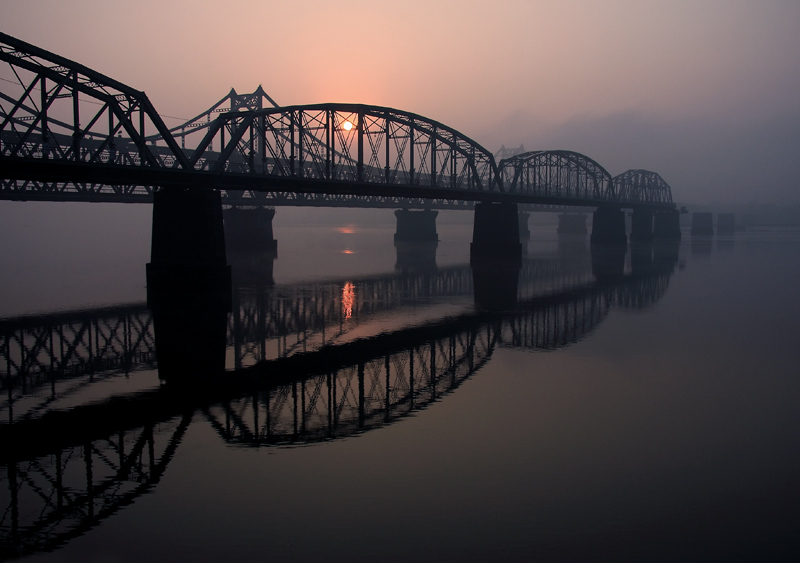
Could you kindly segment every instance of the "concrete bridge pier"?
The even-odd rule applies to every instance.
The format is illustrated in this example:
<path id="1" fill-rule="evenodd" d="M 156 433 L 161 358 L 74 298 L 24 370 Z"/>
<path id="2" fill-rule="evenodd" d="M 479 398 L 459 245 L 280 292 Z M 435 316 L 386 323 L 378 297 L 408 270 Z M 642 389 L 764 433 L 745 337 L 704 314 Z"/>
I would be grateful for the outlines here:
<path id="1" fill-rule="evenodd" d="M 153 315 L 160 378 L 166 381 L 193 381 L 223 373 L 225 366 L 225 342 L 227 326 L 227 315 L 231 305 L 231 270 L 227 263 L 220 193 L 215 191 L 170 188 L 158 190 L 154 195 L 151 258 L 147 266 L 147 301 Z"/>
<path id="2" fill-rule="evenodd" d="M 479 257 L 493 257 L 520 259 L 522 247 L 520 241 L 518 212 L 516 204 L 482 202 L 475 204 L 473 232 L 473 240 L 470 247 L 470 254 L 472 258 Z"/>
<path id="3" fill-rule="evenodd" d="M 230 254 L 271 254 L 277 257 L 277 242 L 274 237 L 272 222 L 276 209 L 263 207 L 249 208 L 232 207 L 223 211 L 226 247 Z"/>
<path id="4" fill-rule="evenodd" d="M 518 212 L 519 230 L 519 236 L 521 240 L 529 240 L 531 233 L 528 224 L 530 216 L 530 213 L 526 212 Z"/>
<path id="5" fill-rule="evenodd" d="M 220 192 L 210 190 L 172 188 L 162 188 L 154 193 L 151 250 L 151 261 L 146 265 L 148 296 L 154 291 L 169 290 L 174 288 L 219 291 L 230 295 L 230 268 L 227 261 Z"/>
<path id="6" fill-rule="evenodd" d="M 680 218 L 680 214 L 677 209 L 676 210 L 660 211 L 655 213 L 653 226 L 654 238 L 658 239 L 677 240 L 681 240 Z"/>
<path id="7" fill-rule="evenodd" d="M 631 241 L 651 241 L 654 237 L 654 214 L 652 210 L 644 209 L 635 209 L 632 215 L 631 232 L 630 237 Z"/>
<path id="8" fill-rule="evenodd" d="M 415 242 L 423 242 L 438 241 L 438 234 L 436 228 L 436 218 L 438 215 L 438 211 L 428 210 L 413 211 L 406 209 L 395 210 L 395 215 L 397 219 L 396 230 L 394 241 Z"/>
<path id="9" fill-rule="evenodd" d="M 610 244 L 626 244 L 627 240 L 625 224 L 625 214 L 621 209 L 612 207 L 600 207 L 593 213 L 593 222 L 591 238 L 591 243 Z"/>
<path id="10" fill-rule="evenodd" d="M 517 302 L 518 281 L 521 264 L 522 245 L 520 239 L 517 204 L 480 202 L 476 205 L 473 232 L 473 240 L 470 249 L 475 304 L 483 310 L 496 311 L 512 308 Z"/>

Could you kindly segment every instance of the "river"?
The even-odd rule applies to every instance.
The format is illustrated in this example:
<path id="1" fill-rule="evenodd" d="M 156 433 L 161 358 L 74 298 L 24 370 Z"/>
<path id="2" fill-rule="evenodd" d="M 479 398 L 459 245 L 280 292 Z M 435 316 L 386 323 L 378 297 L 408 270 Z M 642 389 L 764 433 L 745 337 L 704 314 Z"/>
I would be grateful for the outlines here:
<path id="1" fill-rule="evenodd" d="M 625 255 L 592 252 L 587 237 L 558 237 L 553 220 L 534 214 L 520 267 L 513 271 L 515 303 L 508 304 L 509 276 L 502 268 L 479 274 L 469 264 L 470 225 L 458 212 L 439 214 L 439 245 L 397 250 L 391 211 L 278 210 L 274 224 L 279 254 L 234 267 L 233 303 L 214 327 L 173 311 L 167 326 L 146 306 L 145 265 L 149 257 L 149 207 L 2 202 L 0 308 L 4 356 L 0 431 L 4 437 L 0 489 L 0 557 L 29 561 L 216 561 L 251 558 L 266 561 L 771 561 L 796 560 L 800 546 L 800 228 L 755 228 L 715 239 L 693 239 L 687 231 L 676 247 L 628 248 Z M 177 354 L 181 386 L 160 383 L 167 363 L 154 352 L 159 325 L 187 334 L 221 330 L 220 355 L 235 385 L 193 386 L 184 366 L 204 364 Z M 488 286 L 502 293 L 499 303 L 482 289 Z"/>

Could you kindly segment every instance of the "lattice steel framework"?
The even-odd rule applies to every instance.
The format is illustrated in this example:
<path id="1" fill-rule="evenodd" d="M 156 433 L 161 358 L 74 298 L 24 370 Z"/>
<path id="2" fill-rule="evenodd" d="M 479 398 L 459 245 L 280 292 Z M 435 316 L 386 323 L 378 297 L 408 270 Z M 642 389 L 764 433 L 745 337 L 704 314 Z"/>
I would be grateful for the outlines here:
<path id="1" fill-rule="evenodd" d="M 436 200 L 438 208 L 457 207 L 463 201 L 505 201 L 534 204 L 595 205 L 616 201 L 657 206 L 672 203 L 669 187 L 642 175 L 617 186 L 599 164 L 583 155 L 569 151 L 537 151 L 518 154 L 497 164 L 491 152 L 451 127 L 419 115 L 386 107 L 352 104 L 324 104 L 266 108 L 265 102 L 277 106 L 261 87 L 251 94 L 237 94 L 234 90 L 204 113 L 169 130 L 145 94 L 86 67 L 5 34 L 0 34 L 0 59 L 11 70 L 0 92 L 0 155 L 4 171 L 0 192 L 2 199 L 24 199 L 127 202 L 151 200 L 154 186 L 175 185 L 228 190 L 229 204 L 287 204 L 386 206 L 401 198 Z M 296 198 L 296 194 L 331 195 L 321 199 Z M 362 198 L 341 203 L 345 196 Z"/>
<path id="2" fill-rule="evenodd" d="M 52 550 L 85 533 L 113 514 L 129 505 L 158 484 L 192 419 L 185 416 L 161 423 L 151 423 L 98 438 L 87 433 L 73 437 L 74 446 L 59 448 L 46 455 L 38 455 L 30 459 L 7 459 L 0 470 L 0 507 L 0 558 L 4 559 Z"/>
<path id="3" fill-rule="evenodd" d="M 623 202 L 662 204 L 673 203 L 670 187 L 658 173 L 640 169 L 633 169 L 625 172 L 613 178 L 614 189 L 619 200 Z"/>
<path id="4" fill-rule="evenodd" d="M 459 199 L 479 198 L 500 189 L 492 153 L 450 127 L 415 114 L 383 107 L 345 104 L 329 104 L 262 109 L 264 91 L 244 96 L 230 94 L 231 110 L 208 120 L 223 104 L 182 126 L 181 132 L 168 130 L 143 92 L 139 92 L 93 70 L 2 33 L 0 37 L 0 60 L 8 63 L 13 75 L 19 90 L 15 96 L 3 92 L 0 98 L 0 155 L 4 160 L 5 180 L 73 183 L 75 187 L 94 184 L 124 185 L 135 191 L 138 186 L 178 184 L 237 190 L 273 190 L 282 182 L 286 191 L 325 192 L 371 196 L 446 197 L 455 190 Z M 178 134 L 185 150 L 179 147 L 172 133 Z"/>
<path id="5" fill-rule="evenodd" d="M 665 293 L 672 269 L 665 263 L 653 269 L 652 275 L 629 276 L 612 283 L 591 283 L 579 288 L 564 284 L 560 292 L 521 302 L 516 312 L 497 314 L 468 314 L 347 343 L 330 345 L 325 349 L 264 362 L 246 370 L 250 384 L 220 392 L 215 402 L 203 393 L 197 393 L 200 412 L 226 442 L 246 447 L 313 443 L 362 433 L 400 420 L 451 393 L 481 369 L 500 346 L 537 351 L 556 350 L 582 340 L 604 320 L 613 306 L 640 308 L 652 304 Z M 156 486 L 193 418 L 194 407 L 180 391 L 183 400 L 177 401 L 168 388 L 157 388 L 117 401 L 112 397 L 104 403 L 90 403 L 62 413 L 39 413 L 0 428 L 11 447 L 0 450 L 0 518 L 0 555 L 5 557 L 52 549 L 82 534 Z M 44 334 L 48 330 L 33 330 L 30 334 Z M 442 280 L 444 286 L 459 282 Z M 123 316 L 104 314 L 104 318 Z M 60 388 L 58 394 L 71 392 Z"/>
<path id="6" fill-rule="evenodd" d="M 419 115 L 385 107 L 350 104 L 319 104 L 223 114 L 214 121 L 189 158 L 194 169 L 223 173 L 255 174 L 289 179 L 322 180 L 330 183 L 384 186 L 426 187 L 439 190 L 458 190 L 462 192 L 487 192 L 499 189 L 493 157 L 489 151 L 452 128 Z"/>
<path id="7" fill-rule="evenodd" d="M 589 157 L 576 152 L 560 150 L 526 152 L 500 161 L 498 168 L 502 176 L 504 185 L 509 192 L 518 193 L 561 201 L 566 200 L 586 200 L 600 203 L 614 201 L 616 197 L 611 176 L 603 167 Z"/>
<path id="8" fill-rule="evenodd" d="M 19 89 L 17 98 L 0 91 L 0 154 L 4 157 L 36 159 L 44 161 L 53 160 L 99 165 L 110 164 L 151 167 L 180 166 L 188 169 L 188 160 L 177 145 L 145 94 L 84 66 L 0 32 L 0 59 L 9 65 Z M 159 151 L 146 143 L 148 130 L 158 133 L 163 145 Z"/>

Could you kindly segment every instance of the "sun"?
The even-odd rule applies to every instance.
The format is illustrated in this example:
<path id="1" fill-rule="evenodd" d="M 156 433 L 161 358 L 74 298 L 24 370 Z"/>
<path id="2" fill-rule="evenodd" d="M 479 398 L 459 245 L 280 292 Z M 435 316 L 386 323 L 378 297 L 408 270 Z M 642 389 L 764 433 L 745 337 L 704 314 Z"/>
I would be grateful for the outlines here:
<path id="1" fill-rule="evenodd" d="M 348 121 L 345 121 L 343 124 L 343 128 L 347 131 L 348 131 L 352 130 L 354 126 L 352 122 Z"/>

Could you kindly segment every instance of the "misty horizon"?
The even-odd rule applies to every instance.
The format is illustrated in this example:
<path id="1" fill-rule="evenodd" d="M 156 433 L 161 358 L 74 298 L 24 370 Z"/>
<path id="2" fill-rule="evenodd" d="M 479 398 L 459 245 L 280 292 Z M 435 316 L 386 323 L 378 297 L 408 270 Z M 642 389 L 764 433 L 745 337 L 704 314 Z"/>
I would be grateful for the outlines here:
<path id="1" fill-rule="evenodd" d="M 233 87 L 240 93 L 251 92 L 259 85 L 281 105 L 346 102 L 385 106 L 416 113 L 452 127 L 492 151 L 522 145 L 528 150 L 568 149 L 588 155 L 615 175 L 633 167 L 656 171 L 672 186 L 676 202 L 781 204 L 798 202 L 796 154 L 800 148 L 800 114 L 795 101 L 800 93 L 800 73 L 793 56 L 800 51 L 800 7 L 792 2 L 674 2 L 662 7 L 623 1 L 603 3 L 505 1 L 488 5 L 478 2 L 405 3 L 401 6 L 357 2 L 284 4 L 243 1 L 226 4 L 225 12 L 235 16 L 229 29 L 210 31 L 222 12 L 213 2 L 142 3 L 133 12 L 109 3 L 84 2 L 77 6 L 43 0 L 3 3 L 4 32 L 89 67 L 146 93 L 169 127 L 206 110 Z"/>

